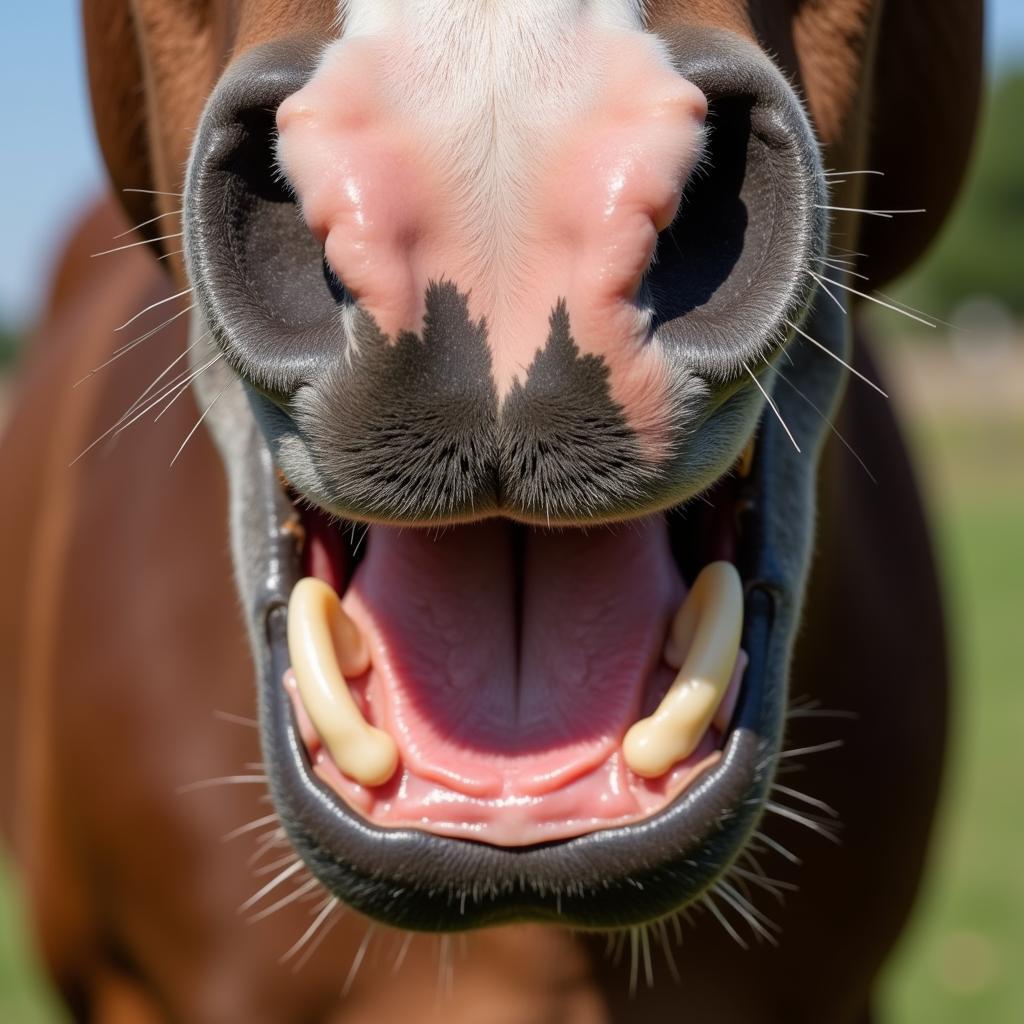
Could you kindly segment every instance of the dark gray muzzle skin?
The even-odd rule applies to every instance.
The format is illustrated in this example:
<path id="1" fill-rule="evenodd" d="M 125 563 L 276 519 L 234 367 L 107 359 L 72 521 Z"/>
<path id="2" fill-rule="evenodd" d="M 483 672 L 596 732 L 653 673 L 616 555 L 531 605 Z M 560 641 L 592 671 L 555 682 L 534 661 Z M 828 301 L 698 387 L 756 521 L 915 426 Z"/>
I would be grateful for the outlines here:
<path id="1" fill-rule="evenodd" d="M 786 376 L 797 388 L 776 392 L 778 409 L 802 447 L 798 453 L 742 369 L 748 362 L 771 391 L 784 334 L 780 319 L 800 323 L 835 355 L 845 357 L 850 340 L 840 311 L 829 302 L 806 309 L 812 298 L 803 270 L 826 250 L 821 173 L 813 138 L 788 85 L 757 52 L 726 35 L 705 33 L 691 39 L 686 74 L 715 98 L 714 81 L 728 81 L 750 108 L 751 133 L 795 140 L 779 159 L 794 173 L 789 195 L 780 199 L 755 172 L 759 159 L 750 155 L 738 189 L 750 223 L 772 224 L 750 239 L 778 279 L 764 294 L 709 268 L 706 301 L 679 312 L 687 300 L 659 299 L 664 339 L 713 397 L 689 427 L 689 443 L 666 473 L 678 474 L 671 485 L 653 486 L 638 507 L 590 507 L 591 517 L 650 510 L 695 493 L 727 468 L 761 415 L 756 460 L 741 497 L 739 566 L 746 588 L 743 646 L 751 659 L 722 760 L 662 812 L 640 823 L 531 847 L 503 848 L 406 829 L 375 828 L 313 776 L 281 679 L 288 664 L 285 630 L 287 597 L 300 572 L 296 547 L 285 526 L 295 513 L 277 478 L 278 466 L 299 486 L 331 477 L 338 496 L 347 485 L 341 469 L 304 434 L 296 394 L 342 383 L 331 355 L 346 339 L 315 326 L 280 327 L 276 351 L 266 308 L 231 274 L 230 213 L 240 200 L 214 191 L 219 174 L 235 175 L 236 190 L 252 178 L 233 170 L 266 147 L 247 150 L 238 123 L 224 124 L 224 105 L 269 108 L 304 82 L 312 51 L 307 44 L 284 44 L 295 57 L 268 93 L 247 93 L 244 76 L 258 72 L 266 53 L 227 73 L 204 115 L 186 186 L 186 252 L 201 314 L 193 322 L 194 366 L 221 352 L 226 358 L 199 377 L 196 387 L 229 476 L 233 557 L 258 672 L 261 735 L 274 805 L 294 846 L 327 888 L 356 910 L 396 927 L 442 932 L 518 920 L 546 920 L 581 928 L 621 927 L 655 919 L 696 900 L 741 852 L 757 826 L 772 778 L 782 731 L 792 644 L 804 590 L 813 531 L 815 482 L 822 439 L 845 377 L 838 363 L 805 343 L 788 341 Z M 256 198 L 249 216 L 237 218 L 243 236 L 294 232 L 295 212 L 264 208 Z M 265 281 L 287 283 L 308 270 L 283 243 L 276 265 L 270 240 L 263 243 Z M 379 510 L 352 509 L 313 487 L 305 495 L 359 518 L 389 518 Z M 499 511 L 529 519 L 525 506 L 509 506 L 506 487 Z M 382 451 L 363 436 L 361 458 L 382 460 Z"/>

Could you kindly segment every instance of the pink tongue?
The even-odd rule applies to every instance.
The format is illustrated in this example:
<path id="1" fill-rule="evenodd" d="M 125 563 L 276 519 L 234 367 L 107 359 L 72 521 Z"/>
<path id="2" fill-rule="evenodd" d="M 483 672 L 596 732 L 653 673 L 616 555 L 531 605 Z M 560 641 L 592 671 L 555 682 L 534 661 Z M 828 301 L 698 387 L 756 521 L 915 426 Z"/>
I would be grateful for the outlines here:
<path id="1" fill-rule="evenodd" d="M 670 552 L 666 524 L 661 517 L 614 527 L 547 532 L 495 520 L 433 532 L 372 526 L 365 555 L 344 598 L 345 609 L 360 623 L 372 646 L 373 668 L 361 691 L 369 714 L 395 737 L 407 772 L 478 799 L 538 796 L 559 789 L 609 759 L 626 731 L 665 686 L 661 654 L 668 622 L 685 593 Z"/>

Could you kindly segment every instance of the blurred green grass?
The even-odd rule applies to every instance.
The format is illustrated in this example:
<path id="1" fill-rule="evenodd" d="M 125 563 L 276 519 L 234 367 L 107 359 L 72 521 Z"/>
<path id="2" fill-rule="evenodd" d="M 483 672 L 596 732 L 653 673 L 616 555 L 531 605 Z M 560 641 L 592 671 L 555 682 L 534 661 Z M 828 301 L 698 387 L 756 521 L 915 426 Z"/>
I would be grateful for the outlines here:
<path id="1" fill-rule="evenodd" d="M 949 395 L 936 395 L 911 419 L 912 437 L 932 500 L 933 525 L 941 557 L 955 668 L 951 758 L 947 766 L 945 794 L 931 868 L 917 913 L 888 971 L 883 988 L 889 1020 L 898 1024 L 982 1022 L 996 1024 L 1024 1021 L 1024 803 L 1024 509 L 1024 403 L 1009 402 L 986 408 L 982 387 L 972 408 L 950 408 Z M 1024 378 L 1024 358 L 1017 352 L 1005 372 Z"/>
<path id="2" fill-rule="evenodd" d="M 964 356 L 940 345 L 891 348 L 891 378 L 907 416 L 939 546 L 957 674 L 951 757 L 931 867 L 916 915 L 885 975 L 881 991 L 884 1024 L 1003 1024 L 1024 1020 L 1024 799 L 1024 658 L 1024 400 L 1024 352 L 1019 348 L 1001 355 L 1002 362 L 988 368 L 985 385 L 971 380 Z M 64 1019 L 29 955 L 14 885 L 0 866 L 0 1022 L 51 1024 Z"/>

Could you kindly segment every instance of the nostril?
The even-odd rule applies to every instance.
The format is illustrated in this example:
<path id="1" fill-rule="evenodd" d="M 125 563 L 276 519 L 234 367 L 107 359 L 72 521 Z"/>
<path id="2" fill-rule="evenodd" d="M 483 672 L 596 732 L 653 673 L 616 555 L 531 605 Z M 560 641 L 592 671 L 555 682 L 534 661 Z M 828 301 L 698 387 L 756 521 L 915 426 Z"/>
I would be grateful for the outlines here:
<path id="1" fill-rule="evenodd" d="M 276 155 L 279 126 L 312 116 L 306 106 L 290 101 L 314 71 L 322 43 L 292 40 L 268 45 L 239 59 L 219 83 L 203 115 L 187 177 L 185 247 L 188 269 L 213 335 L 233 368 L 262 392 L 285 402 L 302 383 L 337 359 L 337 308 L 350 301 L 347 290 L 325 264 L 323 248 L 302 219 L 291 185 L 280 171 Z"/>
<path id="2" fill-rule="evenodd" d="M 640 301 L 651 311 L 652 325 L 662 342 L 685 355 L 689 365 L 713 380 L 742 376 L 746 363 L 771 351 L 785 331 L 779 327 L 803 309 L 813 287 L 805 270 L 826 238 L 826 225 L 819 209 L 825 187 L 816 143 L 798 100 L 777 70 L 756 49 L 735 38 L 709 30 L 705 33 L 688 33 L 669 45 L 678 71 L 697 86 L 707 99 L 703 156 L 684 188 L 677 216 L 659 234 L 655 255 L 644 281 Z"/>

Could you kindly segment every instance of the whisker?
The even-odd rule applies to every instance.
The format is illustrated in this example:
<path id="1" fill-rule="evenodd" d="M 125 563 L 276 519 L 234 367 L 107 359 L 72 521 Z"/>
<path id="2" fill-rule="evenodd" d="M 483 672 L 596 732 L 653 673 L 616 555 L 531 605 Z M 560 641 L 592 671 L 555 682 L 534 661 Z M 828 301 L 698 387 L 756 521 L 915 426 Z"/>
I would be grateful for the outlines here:
<path id="1" fill-rule="evenodd" d="M 395 960 L 392 966 L 391 971 L 392 976 L 396 976 L 400 971 L 404 963 L 415 934 L 409 931 L 402 942 Z"/>
<path id="2" fill-rule="evenodd" d="M 161 373 L 157 375 L 122 415 L 122 420 L 127 418 L 152 394 L 154 389 L 166 375 L 192 351 L 207 338 L 209 334 L 203 334 L 183 350 L 179 355 L 175 357 Z M 186 366 L 183 370 L 176 374 L 168 384 L 172 384 L 176 382 L 183 376 L 190 372 L 190 368 Z"/>
<path id="3" fill-rule="evenodd" d="M 783 751 L 776 755 L 776 759 L 781 759 L 811 755 L 817 753 L 837 749 L 843 746 L 843 740 L 838 739 L 811 746 L 807 746 L 802 748 L 796 748 Z"/>
<path id="4" fill-rule="evenodd" d="M 364 960 L 370 944 L 376 932 L 376 924 L 370 924 L 359 946 L 341 992 L 343 998 L 349 994 Z"/>
<path id="5" fill-rule="evenodd" d="M 73 387 L 76 388 L 100 371 L 110 365 L 142 343 L 152 337 L 178 318 L 186 314 L 195 307 L 194 302 L 185 308 L 175 313 L 160 324 L 116 349 L 111 357 L 91 370 L 84 376 L 74 383 Z"/>
<path id="6" fill-rule="evenodd" d="M 715 892 L 740 915 L 746 922 L 758 939 L 763 939 L 773 946 L 778 945 L 777 940 L 770 929 L 777 929 L 776 925 L 761 912 L 734 887 L 721 878 L 715 885 Z"/>
<path id="7" fill-rule="evenodd" d="M 131 187 L 121 189 L 126 193 L 131 193 L 166 196 L 179 198 L 183 198 L 183 193 L 166 191 L 162 191 L 143 188 Z"/>
<path id="8" fill-rule="evenodd" d="M 821 288 L 836 305 L 845 317 L 848 311 L 841 301 L 822 280 L 815 275 L 809 268 L 805 268 L 807 273 L 816 279 Z"/>
<path id="9" fill-rule="evenodd" d="M 117 333 L 136 321 L 146 313 L 153 309 L 180 298 L 192 292 L 191 286 L 179 292 L 163 298 L 150 304 L 115 329 Z"/>
<path id="10" fill-rule="evenodd" d="M 814 204 L 820 209 L 837 212 L 849 212 L 856 213 L 888 219 L 893 219 L 894 215 L 907 214 L 919 214 L 927 212 L 925 209 L 904 209 L 876 210 L 860 208 L 835 206 L 820 204 Z"/>
<path id="11" fill-rule="evenodd" d="M 101 434 L 68 465 L 73 466 L 98 445 L 112 435 L 117 437 L 143 416 L 150 411 L 173 391 L 176 392 L 160 415 L 182 394 L 188 390 L 188 385 L 220 359 L 223 354 L 218 354 L 202 366 L 190 372 L 186 379 L 166 386 L 161 392 L 125 422 L 124 415 L 108 429 Z"/>
<path id="12" fill-rule="evenodd" d="M 678 971 L 678 967 L 668 933 L 667 925 L 665 919 L 660 919 L 655 924 L 659 940 L 659 944 L 662 949 L 663 955 L 673 981 L 677 984 L 681 984 L 681 978 Z"/>
<path id="13" fill-rule="evenodd" d="M 777 783 L 773 783 L 773 789 L 793 798 L 801 801 L 822 811 L 835 819 L 840 817 L 839 812 L 830 805 L 823 801 L 790 787 Z"/>
<path id="14" fill-rule="evenodd" d="M 226 384 L 209 403 L 200 415 L 193 426 L 188 433 L 170 462 L 172 468 L 190 440 L 199 428 L 206 417 L 227 389 Z"/>
<path id="15" fill-rule="evenodd" d="M 785 883 L 780 880 L 770 879 L 756 872 L 734 865 L 730 870 L 730 875 L 734 874 L 754 885 L 773 896 L 778 902 L 782 903 L 785 895 L 784 890 L 795 892 L 799 889 L 796 885 Z"/>
<path id="16" fill-rule="evenodd" d="M 745 950 L 749 948 L 747 944 L 741 937 L 717 906 L 714 900 L 711 892 L 706 892 L 701 899 L 702 904 L 710 910 L 726 932 L 741 948 Z"/>
<path id="17" fill-rule="evenodd" d="M 834 424 L 810 398 L 792 381 L 776 367 L 773 367 L 774 371 L 796 394 L 814 410 L 828 426 L 830 430 L 856 460 L 872 482 L 877 485 L 878 481 L 866 464 Z"/>
<path id="18" fill-rule="evenodd" d="M 223 353 L 219 353 L 213 357 L 196 372 L 190 377 L 181 383 L 178 391 L 169 399 L 164 407 L 154 418 L 154 423 L 159 421 L 163 417 L 182 395 L 188 391 L 189 387 L 198 376 L 209 369 L 223 358 Z"/>
<path id="19" fill-rule="evenodd" d="M 144 239 L 91 254 L 91 258 L 95 258 L 120 252 L 138 247 L 172 239 L 182 237 L 183 232 L 177 232 L 149 239 Z"/>
<path id="20" fill-rule="evenodd" d="M 253 874 L 257 878 L 266 876 L 294 861 L 295 855 L 293 850 L 289 850 L 289 852 L 268 864 L 260 866 Z"/>
<path id="21" fill-rule="evenodd" d="M 454 965 L 451 935 L 441 935 L 438 944 L 438 981 L 437 993 L 438 999 L 442 996 L 450 999 L 453 993 L 454 981 Z"/>
<path id="22" fill-rule="evenodd" d="M 218 786 L 225 785 L 266 784 L 268 777 L 264 774 L 252 775 L 234 775 L 202 780 L 179 787 L 176 792 L 180 795 Z"/>
<path id="23" fill-rule="evenodd" d="M 798 453 L 802 452 L 800 447 L 788 426 L 785 422 L 776 404 L 753 372 L 745 364 L 744 368 L 762 394 L 769 405 Z"/>
<path id="24" fill-rule="evenodd" d="M 240 914 L 247 911 L 281 884 L 286 881 L 304 868 L 304 861 L 295 854 L 294 862 L 282 871 L 243 903 L 239 909 Z"/>
<path id="25" fill-rule="evenodd" d="M 828 171 L 824 172 L 824 177 L 829 178 L 839 175 L 846 176 L 863 176 L 867 175 L 880 176 L 885 176 L 885 172 L 877 170 L 853 170 L 851 171 Z"/>
<path id="26" fill-rule="evenodd" d="M 769 799 L 764 806 L 770 812 L 799 824 L 835 843 L 839 844 L 839 838 L 831 829 L 811 817 Z"/>
<path id="27" fill-rule="evenodd" d="M 290 905 L 320 886 L 319 880 L 315 876 L 310 878 L 300 886 L 268 907 L 247 918 L 248 923 L 255 924 Z"/>
<path id="28" fill-rule="evenodd" d="M 263 836 L 258 838 L 257 850 L 246 860 L 246 866 L 251 867 L 255 864 L 268 852 L 275 847 L 287 846 L 287 838 L 282 828 L 276 827 Z"/>
<path id="29" fill-rule="evenodd" d="M 293 945 L 279 959 L 280 964 L 285 964 L 303 948 L 316 934 L 327 919 L 338 908 L 339 902 L 338 898 L 331 896 L 322 907 L 308 928 Z M 294 970 L 298 971 L 322 940 L 322 935 L 307 953 L 308 954 L 295 965 Z"/>
<path id="30" fill-rule="evenodd" d="M 213 716 L 219 720 L 233 724 L 254 728 L 258 728 L 258 722 L 254 719 L 229 712 L 218 710 L 213 710 Z"/>
<path id="31" fill-rule="evenodd" d="M 853 270 L 851 261 L 828 258 L 822 258 L 820 261 L 822 265 L 835 272 L 845 274 L 869 282 L 870 278 L 865 274 Z"/>
<path id="32" fill-rule="evenodd" d="M 802 864 L 802 860 L 782 844 L 768 835 L 762 829 L 754 833 L 756 839 L 764 843 L 771 849 L 782 856 L 791 863 L 798 866 Z"/>
<path id="33" fill-rule="evenodd" d="M 885 301 L 869 294 L 829 278 L 818 275 L 812 271 L 808 270 L 809 274 L 825 287 L 824 281 L 834 285 L 860 297 L 905 316 L 930 328 L 935 328 L 936 324 L 930 320 L 901 308 L 893 303 Z"/>
<path id="34" fill-rule="evenodd" d="M 183 212 L 183 208 L 163 213 L 157 215 L 113 236 L 114 241 L 128 235 L 135 231 L 154 223 L 166 217 L 179 215 Z"/>
<path id="35" fill-rule="evenodd" d="M 255 830 L 277 820 L 277 813 L 272 813 L 249 822 L 227 833 L 222 837 L 221 841 L 226 843 L 247 833 Z"/>

